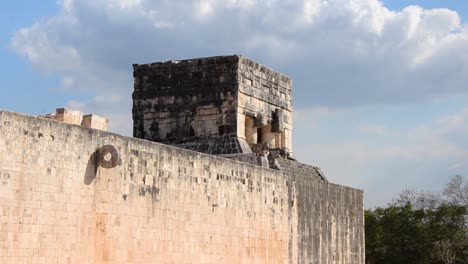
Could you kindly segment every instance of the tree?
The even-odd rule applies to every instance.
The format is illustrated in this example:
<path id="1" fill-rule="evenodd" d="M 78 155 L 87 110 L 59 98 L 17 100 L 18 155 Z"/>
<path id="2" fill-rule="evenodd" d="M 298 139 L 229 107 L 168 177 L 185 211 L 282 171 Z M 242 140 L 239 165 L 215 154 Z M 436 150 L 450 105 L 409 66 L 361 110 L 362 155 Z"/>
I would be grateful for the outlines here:
<path id="1" fill-rule="evenodd" d="M 465 183 L 463 177 L 459 175 L 458 175 L 451 179 L 451 180 L 446 186 L 443 192 L 444 195 L 450 199 L 453 203 L 467 207 L 468 205 L 468 183 Z"/>
<path id="2" fill-rule="evenodd" d="M 405 190 L 399 197 L 386 207 L 365 211 L 366 263 L 372 264 L 377 263 L 387 264 L 400 263 L 432 263 L 455 264 L 468 263 L 468 248 L 467 207 L 462 198 L 466 196 L 464 191 L 463 178 L 456 177 L 449 182 L 444 190 L 443 195 Z"/>
<path id="3" fill-rule="evenodd" d="M 413 208 L 418 209 L 433 209 L 440 205 L 441 202 L 443 201 L 441 195 L 437 194 L 426 191 L 417 191 L 409 189 L 404 189 L 399 195 L 398 199 L 393 199 L 392 204 L 398 206 L 403 206 L 410 202 Z"/>
<path id="4" fill-rule="evenodd" d="M 457 260 L 456 252 L 453 249 L 454 245 L 453 245 L 452 241 L 446 239 L 439 241 L 435 242 L 434 251 L 434 253 L 436 257 L 441 263 L 448 264 L 454 264 Z"/>

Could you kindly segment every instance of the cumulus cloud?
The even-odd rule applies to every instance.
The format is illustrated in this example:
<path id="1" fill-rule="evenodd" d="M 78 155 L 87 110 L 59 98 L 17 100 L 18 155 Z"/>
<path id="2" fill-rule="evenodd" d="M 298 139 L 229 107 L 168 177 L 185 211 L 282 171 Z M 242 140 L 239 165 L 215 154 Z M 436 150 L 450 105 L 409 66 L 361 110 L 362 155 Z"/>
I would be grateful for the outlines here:
<path id="1" fill-rule="evenodd" d="M 147 0 L 60 0 L 60 10 L 55 16 L 44 19 L 28 27 L 17 31 L 10 44 L 17 53 L 27 58 L 37 68 L 64 76 L 62 83 L 63 88 L 91 93 L 98 97 L 106 97 L 111 94 L 118 94 L 121 101 L 90 103 L 82 102 L 93 111 L 104 112 L 113 108 L 112 115 L 120 116 L 122 120 L 129 117 L 132 86 L 131 64 L 212 55 L 240 53 L 285 72 L 294 78 L 296 107 L 319 105 L 331 107 L 381 103 L 395 103 L 414 102 L 457 93 L 465 93 L 468 80 L 468 30 L 455 12 L 445 9 L 426 10 L 416 6 L 410 6 L 398 12 L 390 11 L 379 0 L 220 0 L 151 1 Z M 127 120 L 127 128 L 111 127 L 127 134 L 132 120 Z M 115 104 L 125 105 L 116 109 Z"/>

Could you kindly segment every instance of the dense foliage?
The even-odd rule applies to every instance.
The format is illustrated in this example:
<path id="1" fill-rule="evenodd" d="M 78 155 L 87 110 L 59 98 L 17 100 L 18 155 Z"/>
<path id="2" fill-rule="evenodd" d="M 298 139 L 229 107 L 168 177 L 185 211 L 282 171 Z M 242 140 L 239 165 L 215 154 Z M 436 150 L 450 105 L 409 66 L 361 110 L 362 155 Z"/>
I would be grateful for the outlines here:
<path id="1" fill-rule="evenodd" d="M 366 263 L 372 264 L 401 263 L 409 264 L 414 263 L 444 263 L 449 264 L 468 263 L 468 207 L 463 199 L 453 199 L 449 187 L 455 180 L 459 181 L 461 177 L 457 176 L 449 183 L 444 191 L 444 195 L 437 198 L 437 195 L 407 191 L 403 192 L 399 199 L 385 207 L 365 211 L 366 253 Z M 461 181 L 459 186 L 463 197 L 463 186 Z"/>

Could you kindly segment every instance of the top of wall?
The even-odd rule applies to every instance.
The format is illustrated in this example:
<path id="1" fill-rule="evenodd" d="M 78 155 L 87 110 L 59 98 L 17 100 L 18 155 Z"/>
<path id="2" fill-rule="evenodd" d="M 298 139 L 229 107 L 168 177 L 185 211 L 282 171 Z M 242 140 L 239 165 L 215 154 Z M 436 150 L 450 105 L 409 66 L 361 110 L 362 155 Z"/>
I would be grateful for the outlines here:
<path id="1" fill-rule="evenodd" d="M 228 55 L 211 57 L 150 63 L 133 65 L 134 87 L 133 98 L 134 104 L 133 113 L 138 114 L 152 112 L 180 113 L 186 111 L 191 110 L 195 107 L 213 104 L 220 107 L 229 98 L 233 100 L 234 107 L 238 106 L 254 112 L 261 110 L 269 116 L 277 107 L 292 112 L 292 81 L 290 77 L 241 55 Z M 238 98 L 241 93 L 249 98 L 255 98 L 255 101 L 245 98 Z M 262 102 L 269 104 L 264 106 Z"/>
<path id="2" fill-rule="evenodd" d="M 39 115 L 39 117 L 46 118 L 66 123 L 75 125 L 79 125 L 84 126 L 90 128 L 106 131 L 108 130 L 108 126 L 109 120 L 106 118 L 93 114 L 89 114 L 85 115 L 80 111 L 76 110 L 72 110 L 64 108 L 57 108 L 55 113 L 51 113 L 42 115 Z"/>
<path id="3" fill-rule="evenodd" d="M 143 100 L 165 96 L 177 96 L 183 98 L 190 96 L 196 96 L 197 104 L 211 103 L 220 100 L 220 93 L 234 95 L 237 91 L 238 75 L 237 77 L 238 63 L 238 56 L 221 56 L 215 57 L 175 61 L 159 62 L 139 65 L 134 63 L 133 67 L 134 85 L 133 100 Z M 184 106 L 187 102 L 181 102 Z"/>
<path id="4" fill-rule="evenodd" d="M 84 138 L 91 136 L 101 138 L 107 144 L 127 144 L 148 148 L 171 150 L 175 153 L 201 158 L 201 159 L 214 160 L 221 162 L 227 166 L 231 166 L 235 168 L 238 166 L 243 166 L 252 170 L 264 174 L 278 177 L 290 175 L 288 172 L 275 170 L 218 156 L 193 151 L 159 143 L 136 138 L 128 137 L 113 133 L 89 128 L 77 125 L 69 124 L 50 119 L 32 116 L 8 111 L 0 109 L 0 129 L 8 131 L 12 133 L 28 133 L 28 135 L 42 137 L 41 131 L 41 127 L 47 127 L 57 132 L 57 134 L 70 133 L 82 134 Z M 340 186 L 340 185 L 322 181 L 316 177 L 310 177 L 311 180 L 333 185 Z M 56 142 L 56 144 L 70 144 L 65 142 Z M 32 127 L 35 131 L 29 131 Z M 350 187 L 345 188 L 356 189 Z M 17 124 L 22 124 L 22 126 Z"/>
<path id="5" fill-rule="evenodd" d="M 222 64 L 229 63 L 227 64 L 236 63 L 239 61 L 240 55 L 225 55 L 223 56 L 217 56 L 209 57 L 197 58 L 178 60 L 171 60 L 163 62 L 158 62 L 139 64 L 133 64 L 133 69 L 136 70 L 161 69 L 168 67 L 177 66 L 181 67 L 194 66 L 198 66 L 212 64 Z"/>
<path id="6" fill-rule="evenodd" d="M 253 71 L 257 71 L 262 75 L 261 77 L 266 78 L 270 78 L 273 80 L 272 81 L 281 83 L 284 88 L 289 90 L 290 92 L 292 85 L 292 80 L 290 77 L 271 68 L 254 61 L 244 56 L 239 55 L 239 61 L 241 66 L 240 68 L 241 72 L 255 70 Z"/>
<path id="7" fill-rule="evenodd" d="M 237 64 L 238 62 L 268 75 L 274 76 L 286 83 L 291 84 L 293 80 L 288 76 L 278 71 L 254 61 L 242 55 L 235 54 L 233 55 L 227 55 L 207 57 L 197 58 L 178 60 L 171 60 L 163 62 L 158 62 L 138 64 L 133 64 L 134 71 L 141 71 L 153 69 L 163 69 L 169 67 L 177 66 L 181 67 L 194 66 L 199 66 L 213 64 L 229 64 L 233 63 Z"/>

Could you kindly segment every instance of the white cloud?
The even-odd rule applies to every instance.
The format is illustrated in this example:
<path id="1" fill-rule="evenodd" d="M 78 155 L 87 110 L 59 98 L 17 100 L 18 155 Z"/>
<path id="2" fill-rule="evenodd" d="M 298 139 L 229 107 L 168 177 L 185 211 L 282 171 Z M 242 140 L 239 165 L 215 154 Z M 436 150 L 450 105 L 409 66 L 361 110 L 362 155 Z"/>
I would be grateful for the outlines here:
<path id="1" fill-rule="evenodd" d="M 195 7 L 197 11 L 197 18 L 198 16 L 201 20 L 202 19 L 207 16 L 209 16 L 213 13 L 215 1 L 213 0 L 199 0 L 195 5 Z"/>
<path id="2" fill-rule="evenodd" d="M 18 53 L 25 57 L 34 64 L 38 66 L 43 70 L 50 72 L 74 71 L 80 69 L 80 56 L 78 50 L 70 44 L 61 43 L 59 40 L 52 37 L 46 32 L 42 31 L 43 25 L 37 23 L 29 28 L 24 28 L 18 31 L 12 41 L 11 45 Z"/>
<path id="3" fill-rule="evenodd" d="M 330 107 L 382 103 L 399 103 L 421 101 L 441 96 L 467 92 L 468 72 L 468 27 L 461 24 L 458 16 L 455 12 L 445 9 L 426 10 L 416 6 L 407 7 L 400 12 L 389 11 L 379 0 L 301 0 L 225 0 L 221 1 L 205 0 L 165 1 L 135 0 L 61 0 L 60 5 L 61 9 L 57 15 L 40 21 L 29 27 L 18 30 L 12 39 L 11 46 L 38 68 L 65 76 L 62 86 L 69 86 L 76 90 L 90 92 L 98 96 L 119 95 L 124 106 L 117 109 L 111 114 L 129 117 L 132 86 L 131 63 L 138 63 L 224 54 L 240 53 L 285 72 L 294 78 L 295 107 L 311 106 L 326 106 Z M 109 108 L 103 104 L 94 104 L 96 111 L 105 112 Z"/>

